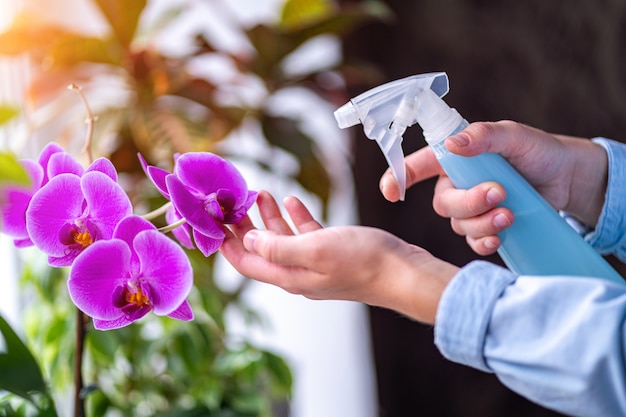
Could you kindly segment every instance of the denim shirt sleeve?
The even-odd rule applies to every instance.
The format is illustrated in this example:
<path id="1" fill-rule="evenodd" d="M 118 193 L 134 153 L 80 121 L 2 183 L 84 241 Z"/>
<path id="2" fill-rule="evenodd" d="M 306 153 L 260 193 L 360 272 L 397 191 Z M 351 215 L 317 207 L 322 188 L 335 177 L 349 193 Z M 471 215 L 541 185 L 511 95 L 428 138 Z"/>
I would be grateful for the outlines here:
<path id="1" fill-rule="evenodd" d="M 626 416 L 626 286 L 598 279 L 574 277 L 558 277 L 516 276 L 506 269 L 483 261 L 475 261 L 461 269 L 446 288 L 439 305 L 435 326 L 435 342 L 442 354 L 450 360 L 493 373 L 508 387 L 531 400 L 548 408 L 574 416 Z"/>
<path id="2" fill-rule="evenodd" d="M 595 230 L 584 237 L 600 254 L 612 254 L 626 263 L 626 145 L 621 143 L 603 138 L 596 138 L 592 140 L 604 147 L 607 153 L 609 165 L 608 180 L 605 203 Z"/>

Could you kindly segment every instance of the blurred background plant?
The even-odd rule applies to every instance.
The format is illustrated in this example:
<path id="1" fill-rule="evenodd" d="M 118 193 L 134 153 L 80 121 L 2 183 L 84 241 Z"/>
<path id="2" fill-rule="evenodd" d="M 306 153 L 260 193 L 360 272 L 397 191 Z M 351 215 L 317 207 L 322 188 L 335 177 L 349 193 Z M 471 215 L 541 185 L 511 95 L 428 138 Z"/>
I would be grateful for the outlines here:
<path id="1" fill-rule="evenodd" d="M 331 0 L 285 0 L 276 22 L 237 28 L 246 46 L 233 51 L 201 31 L 187 34 L 189 42 L 163 48 L 155 40 L 192 19 L 203 2 L 174 2 L 156 11 L 149 0 L 83 0 L 101 13 L 105 27 L 104 36 L 96 36 L 59 25 L 27 7 L 0 36 L 0 56 L 27 56 L 33 71 L 21 109 L 0 106 L 0 123 L 25 123 L 30 147 L 54 140 L 76 154 L 84 138 L 85 109 L 75 95 L 66 91 L 69 84 L 79 84 L 97 119 L 93 134 L 94 154 L 111 158 L 135 206 L 147 212 L 165 203 L 145 179 L 136 155 L 140 151 L 150 163 L 170 170 L 176 153 L 208 150 L 242 163 L 254 165 L 259 172 L 293 181 L 318 198 L 323 209 L 328 205 L 335 184 L 327 156 L 298 117 L 278 114 L 271 102 L 284 91 L 295 88 L 305 89 L 335 106 L 347 101 L 344 79 L 361 80 L 376 72 L 366 66 L 352 67 L 343 62 L 293 69 L 293 56 L 323 37 L 339 37 L 368 20 L 389 18 L 388 10 L 376 0 L 363 1 L 339 7 Z M 195 273 L 195 286 L 190 298 L 197 319 L 188 323 L 148 317 L 126 328 L 105 332 L 90 330 L 86 335 L 81 395 L 86 403 L 85 415 L 144 416 L 260 416 L 287 415 L 293 380 L 289 364 L 279 354 L 259 347 L 243 336 L 232 337 L 225 322 L 225 310 L 236 307 L 252 326 L 263 320 L 241 300 L 247 280 L 227 291 L 214 281 L 215 260 L 188 251 Z M 57 415 L 59 399 L 73 389 L 75 314 L 65 284 L 67 270 L 49 268 L 44 258 L 32 256 L 24 266 L 20 288 L 21 298 L 28 300 L 24 317 L 26 345 L 3 319 L 0 323 L 6 352 L 0 355 L 0 416 Z M 20 181 L 19 170 L 7 168 L 16 164 L 11 154 L 1 154 L 0 176 Z M 214 1 L 222 19 L 229 19 L 227 1 Z M 237 139 L 245 129 L 247 140 Z M 210 72 L 217 65 L 221 71 Z"/>

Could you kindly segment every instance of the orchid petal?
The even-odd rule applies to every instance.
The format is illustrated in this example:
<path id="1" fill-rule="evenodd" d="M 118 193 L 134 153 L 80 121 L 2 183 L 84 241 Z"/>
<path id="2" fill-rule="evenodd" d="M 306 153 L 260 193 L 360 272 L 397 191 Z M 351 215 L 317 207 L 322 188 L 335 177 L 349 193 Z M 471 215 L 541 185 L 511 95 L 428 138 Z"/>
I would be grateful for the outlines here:
<path id="1" fill-rule="evenodd" d="M 19 249 L 30 247 L 34 245 L 34 244 L 30 238 L 26 238 L 28 239 L 15 239 L 13 242 L 14 246 Z"/>
<path id="2" fill-rule="evenodd" d="M 33 193 L 38 190 L 41 186 L 43 182 L 44 178 L 44 170 L 42 166 L 35 162 L 31 160 L 20 160 L 20 164 L 22 165 L 24 169 L 27 173 L 29 177 L 31 185 L 30 189 L 31 189 Z"/>
<path id="3" fill-rule="evenodd" d="M 32 191 L 12 187 L 4 191 L 4 205 L 0 209 L 0 224 L 2 224 L 2 231 L 14 239 L 27 239 L 29 236 L 27 231 L 25 214 L 32 197 Z"/>
<path id="4" fill-rule="evenodd" d="M 214 154 L 206 152 L 190 152 L 182 155 L 177 159 L 175 170 L 175 174 L 183 183 L 206 196 L 222 188 L 229 189 L 233 194 L 236 200 L 236 205 L 240 205 L 246 197 L 247 193 L 247 186 L 245 180 L 237 169 L 228 161 Z"/>
<path id="5" fill-rule="evenodd" d="M 122 219 L 117 225 L 114 231 L 113 237 L 119 239 L 123 240 L 132 248 L 133 240 L 139 232 L 146 230 L 157 230 L 153 224 L 147 220 L 139 216 L 131 215 Z"/>
<path id="6" fill-rule="evenodd" d="M 125 315 L 123 315 L 117 319 L 109 320 L 93 319 L 93 324 L 95 329 L 103 331 L 116 329 L 124 327 L 130 325 L 133 321 L 128 319 Z"/>
<path id="7" fill-rule="evenodd" d="M 153 306 L 154 313 L 158 315 L 166 315 L 172 313 L 187 297 L 193 284 L 193 272 L 189 260 L 181 247 L 160 232 L 147 230 L 140 232 L 133 241 L 135 251 L 139 257 L 142 267 L 140 279 L 148 284 L 150 289 L 150 300 Z"/>
<path id="8" fill-rule="evenodd" d="M 140 270 L 140 262 L 138 257 L 133 248 L 133 240 L 139 232 L 146 230 L 156 230 L 156 228 L 153 224 L 139 216 L 132 215 L 124 218 L 118 223 L 114 230 L 113 237 L 125 241 L 131 250 L 130 271 L 133 276 L 138 274 Z"/>
<path id="9" fill-rule="evenodd" d="M 112 301 L 114 292 L 121 285 L 125 285 L 129 277 L 129 266 L 131 255 L 131 250 L 125 242 L 119 239 L 112 239 L 103 241 L 97 241 L 88 247 L 74 260 L 67 283 L 70 296 L 75 305 L 86 314 L 96 319 L 105 320 L 112 320 L 117 319 L 123 314 L 120 309 L 114 306 Z"/>
<path id="10" fill-rule="evenodd" d="M 219 238 L 225 236 L 222 225 L 218 222 L 206 212 L 202 201 L 192 195 L 184 184 L 174 175 L 169 175 L 166 179 L 168 189 L 173 203 L 179 213 L 193 228 L 197 229 L 202 233 L 210 237 Z M 179 160 L 186 156 L 182 155 Z"/>
<path id="11" fill-rule="evenodd" d="M 72 157 L 69 153 L 65 152 L 58 152 L 51 155 L 47 167 L 47 172 L 48 180 L 60 174 L 67 173 L 76 174 L 74 175 L 80 176 L 84 173 L 84 169 L 81 164 Z"/>
<path id="12" fill-rule="evenodd" d="M 163 169 L 153 166 L 148 165 L 147 162 L 141 154 L 137 154 L 145 174 L 149 177 L 155 186 L 163 196 L 169 200 L 170 198 L 168 190 L 166 184 L 165 180 L 166 176 L 171 174 L 171 173 Z"/>
<path id="13" fill-rule="evenodd" d="M 188 249 L 193 249 L 195 248 L 191 238 L 191 229 L 188 224 L 185 223 L 173 229 L 172 233 L 182 246 Z M 165 217 L 167 224 L 173 224 L 182 219 L 182 216 L 178 213 L 174 207 L 170 207 L 167 211 Z"/>
<path id="14" fill-rule="evenodd" d="M 61 174 L 51 179 L 44 187 L 35 193 L 26 212 L 26 221 L 28 233 L 34 244 L 46 254 L 57 257 L 64 256 L 66 247 L 59 240 L 58 233 L 64 225 L 71 224 L 82 215 L 84 198 L 81 192 L 80 185 L 81 179 L 73 174 Z"/>
<path id="15" fill-rule="evenodd" d="M 165 198 L 169 200 L 170 198 L 169 192 L 167 188 L 166 182 L 165 180 L 167 176 L 171 174 L 171 173 L 163 169 L 153 166 L 149 166 L 147 169 L 147 175 L 152 181 L 155 186 L 158 190 Z"/>
<path id="16" fill-rule="evenodd" d="M 137 153 L 137 155 L 143 170 L 144 170 L 145 173 L 148 173 L 146 172 L 147 170 L 148 164 L 144 157 L 140 154 L 142 153 Z"/>
<path id="17" fill-rule="evenodd" d="M 49 178 L 47 174 L 47 169 L 49 161 L 52 155 L 57 153 L 64 152 L 63 148 L 59 145 L 53 142 L 50 142 L 43 148 L 40 154 L 38 159 L 38 163 L 43 169 L 44 176 L 42 181 L 42 185 L 48 182 Z"/>
<path id="18" fill-rule="evenodd" d="M 194 319 L 194 315 L 190 305 L 188 301 L 184 301 L 178 308 L 171 313 L 167 315 L 168 317 L 184 321 L 190 321 Z"/>
<path id="19" fill-rule="evenodd" d="M 230 212 L 226 213 L 224 224 L 235 224 L 239 222 L 247 213 L 247 212 L 254 203 L 259 192 L 253 191 L 249 191 L 247 199 L 245 203 L 240 207 Z"/>
<path id="20" fill-rule="evenodd" d="M 120 220 L 132 213 L 132 206 L 128 197 L 123 189 L 108 176 L 98 171 L 86 172 L 81 179 L 81 187 L 86 201 L 89 208 L 89 217 L 97 226 L 98 232 L 102 234 L 95 237 L 98 239 L 107 239 L 111 237 L 115 227 Z"/>
<path id="21" fill-rule="evenodd" d="M 80 252 L 80 251 L 75 250 L 70 252 L 66 255 L 57 257 L 53 256 L 48 256 L 48 263 L 50 266 L 60 268 L 72 265 L 74 260 Z"/>
<path id="22" fill-rule="evenodd" d="M 218 222 L 223 224 L 224 218 L 224 213 L 221 206 L 219 201 L 214 198 L 210 198 L 205 204 L 205 212 L 208 214 Z"/>
<path id="23" fill-rule="evenodd" d="M 204 235 L 197 230 L 193 231 L 194 236 L 194 240 L 197 247 L 203 255 L 207 257 L 218 251 L 225 237 L 219 238 L 214 238 Z"/>
<path id="24" fill-rule="evenodd" d="M 97 159 L 89 166 L 85 172 L 98 171 L 103 173 L 110 177 L 114 182 L 118 182 L 118 177 L 117 172 L 112 162 L 106 158 L 102 157 Z"/>
<path id="25" fill-rule="evenodd" d="M 246 201 L 243 206 L 246 210 L 246 211 L 250 209 L 255 202 L 258 195 L 258 191 L 248 191 L 248 193 Z"/>
<path id="26" fill-rule="evenodd" d="M 0 224 L 2 224 L 3 232 L 18 241 L 26 241 L 33 245 L 28 235 L 26 224 L 26 211 L 34 193 L 38 190 L 43 180 L 43 169 L 38 163 L 28 160 L 21 160 L 20 163 L 26 171 L 31 182 L 31 186 L 27 188 L 23 187 L 9 186 L 0 191 L 3 195 L 0 198 L 4 203 L 0 206 Z"/>

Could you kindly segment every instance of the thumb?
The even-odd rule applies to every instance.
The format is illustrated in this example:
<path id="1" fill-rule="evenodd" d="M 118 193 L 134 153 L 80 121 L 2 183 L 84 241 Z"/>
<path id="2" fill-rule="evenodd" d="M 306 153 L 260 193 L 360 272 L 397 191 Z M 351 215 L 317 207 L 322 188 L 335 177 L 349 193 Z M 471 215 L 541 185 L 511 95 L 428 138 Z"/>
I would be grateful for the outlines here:
<path id="1" fill-rule="evenodd" d="M 249 251 L 257 254 L 271 263 L 286 265 L 303 265 L 306 261 L 308 251 L 301 235 L 281 235 L 269 230 L 263 230 L 253 229 L 245 234 L 243 240 L 244 247 Z"/>
<path id="2" fill-rule="evenodd" d="M 545 135 L 545 132 L 539 130 L 513 121 L 500 121 L 498 122 L 476 122 L 471 124 L 461 132 L 446 139 L 445 145 L 450 152 L 463 156 L 475 156 L 486 152 L 497 153 L 508 159 L 531 151 L 537 144 L 538 139 Z"/>

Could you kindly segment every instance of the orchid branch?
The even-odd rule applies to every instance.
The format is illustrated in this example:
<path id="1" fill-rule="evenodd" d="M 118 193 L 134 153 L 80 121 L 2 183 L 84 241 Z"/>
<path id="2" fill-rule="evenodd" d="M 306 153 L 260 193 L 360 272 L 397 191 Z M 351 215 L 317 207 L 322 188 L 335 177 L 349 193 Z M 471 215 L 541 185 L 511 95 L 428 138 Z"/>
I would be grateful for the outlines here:
<path id="1" fill-rule="evenodd" d="M 74 396 L 74 417 L 84 417 L 84 399 L 82 394 L 83 386 L 82 368 L 83 362 L 84 343 L 86 334 L 86 317 L 82 311 L 77 308 L 76 311 L 76 337 L 75 341 L 76 347 L 74 362 L 74 383 L 75 387 Z"/>
<path id="2" fill-rule="evenodd" d="M 160 207 L 152 211 L 142 215 L 140 216 L 147 220 L 152 220 L 161 215 L 165 213 L 172 205 L 171 200 Z"/>
<path id="3" fill-rule="evenodd" d="M 97 120 L 97 117 L 93 114 L 91 110 L 88 102 L 80 86 L 73 83 L 68 86 L 68 90 L 69 89 L 76 92 L 80 98 L 83 104 L 86 111 L 87 116 L 86 120 L 87 126 L 87 131 L 85 140 L 83 150 L 87 158 L 88 164 L 91 164 L 93 161 L 92 149 L 91 148 L 95 121 Z"/>
<path id="4" fill-rule="evenodd" d="M 183 218 L 173 223 L 158 229 L 157 230 L 163 233 L 167 233 L 182 225 L 186 223 L 186 220 L 187 219 Z"/>
<path id="5" fill-rule="evenodd" d="M 84 350 L 84 344 L 86 336 L 86 317 L 82 311 L 77 308 L 76 321 L 75 356 L 74 367 L 74 417 L 84 417 L 84 399 L 82 394 L 83 386 L 83 380 L 82 373 Z M 73 83 L 68 86 L 68 89 L 76 92 L 80 98 L 83 104 L 87 114 L 86 122 L 87 124 L 87 129 L 83 151 L 86 156 L 89 166 L 93 161 L 92 149 L 91 149 L 94 125 L 96 119 L 91 110 L 87 100 L 82 91 L 81 87 Z"/>

